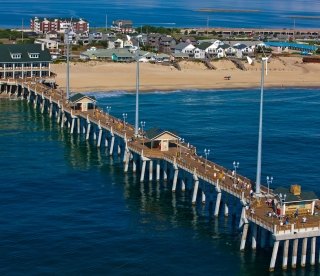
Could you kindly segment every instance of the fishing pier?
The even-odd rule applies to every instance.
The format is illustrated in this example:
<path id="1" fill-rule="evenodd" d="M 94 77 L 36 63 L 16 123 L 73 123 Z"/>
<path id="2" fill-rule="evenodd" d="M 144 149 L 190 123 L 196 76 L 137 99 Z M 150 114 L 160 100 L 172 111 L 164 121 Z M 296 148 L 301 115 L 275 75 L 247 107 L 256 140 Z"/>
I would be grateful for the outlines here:
<path id="1" fill-rule="evenodd" d="M 214 216 L 222 215 L 227 216 L 231 215 L 239 219 L 239 227 L 242 231 L 240 243 L 240 250 L 244 250 L 250 246 L 252 249 L 272 247 L 272 251 L 269 270 L 274 271 L 278 260 L 278 266 L 285 270 L 290 268 L 313 266 L 320 262 L 320 251 L 319 242 L 317 247 L 317 238 L 320 234 L 320 206 L 314 193 L 301 191 L 297 185 L 291 186 L 292 189 L 272 190 L 265 186 L 261 185 L 259 195 L 253 193 L 255 183 L 249 179 L 237 173 L 236 167 L 231 171 L 211 161 L 206 157 L 198 156 L 195 147 L 183 140 L 176 134 L 169 131 L 154 129 L 144 130 L 143 127 L 137 132 L 135 127 L 127 123 L 125 112 L 122 119 L 113 116 L 99 108 L 94 97 L 81 94 L 76 94 L 67 98 L 65 92 L 47 84 L 38 79 L 2 79 L 0 83 L 0 98 L 6 98 L 26 101 L 40 112 L 46 114 L 62 128 L 68 128 L 71 134 L 84 136 L 86 140 L 93 141 L 97 147 L 106 149 L 109 155 L 118 154 L 123 162 L 123 169 L 125 173 L 131 170 L 135 173 L 139 174 L 140 182 L 151 181 L 170 181 L 172 193 L 179 189 L 184 191 L 190 186 L 192 190 L 192 204 L 205 204 L 209 200 L 213 201 Z M 214 200 L 208 194 L 208 186 L 215 192 Z"/>

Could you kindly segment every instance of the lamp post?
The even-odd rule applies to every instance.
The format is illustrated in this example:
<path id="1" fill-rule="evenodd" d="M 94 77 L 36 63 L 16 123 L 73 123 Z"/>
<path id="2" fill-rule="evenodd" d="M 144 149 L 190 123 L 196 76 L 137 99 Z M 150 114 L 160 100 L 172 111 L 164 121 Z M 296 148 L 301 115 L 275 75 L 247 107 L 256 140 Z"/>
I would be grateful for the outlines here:
<path id="1" fill-rule="evenodd" d="M 112 106 L 108 106 L 106 107 L 107 113 L 107 121 L 109 121 L 110 117 L 109 118 L 111 107 Z"/>
<path id="2" fill-rule="evenodd" d="M 234 186 L 236 186 L 237 172 L 238 167 L 239 169 L 239 162 L 234 161 L 233 163 L 234 171 Z"/>
<path id="3" fill-rule="evenodd" d="M 268 58 L 264 57 L 263 59 L 262 57 L 261 68 L 261 83 L 260 102 L 259 125 L 258 147 L 257 160 L 256 182 L 256 195 L 260 195 L 261 193 L 260 189 L 261 183 L 261 169 L 262 149 L 262 138 L 263 118 L 263 112 L 264 84 L 264 74 L 265 66 L 267 66 Z"/>
<path id="4" fill-rule="evenodd" d="M 184 142 L 184 138 L 179 138 L 179 150 L 180 148 L 179 156 L 181 159 L 181 152 L 182 154 L 181 147 L 181 146 Z"/>
<path id="5" fill-rule="evenodd" d="M 70 86 L 70 66 L 69 64 L 70 58 L 69 54 L 70 50 L 70 27 L 68 27 L 65 32 L 65 37 L 66 51 L 67 67 L 66 74 L 67 72 L 66 81 L 66 94 L 67 100 L 69 100 Z"/>
<path id="6" fill-rule="evenodd" d="M 140 77 L 139 60 L 139 49 L 140 47 L 139 42 L 139 38 L 138 40 L 138 47 L 136 53 L 136 98 L 135 115 L 135 129 L 134 133 L 137 138 L 138 134 L 138 130 L 139 114 L 139 95 Z"/>
<path id="7" fill-rule="evenodd" d="M 123 114 L 124 127 L 124 131 L 126 127 L 126 125 L 127 113 L 123 113 L 122 116 Z"/>
<path id="8" fill-rule="evenodd" d="M 143 147 L 144 145 L 144 129 L 146 122 L 145 121 L 141 121 L 140 123 L 141 127 L 141 132 L 143 143 Z"/>
<path id="9" fill-rule="evenodd" d="M 283 196 L 281 192 L 279 195 L 281 210 L 281 214 L 279 215 L 282 215 L 284 213 L 283 206 L 286 199 L 286 196 L 288 195 L 284 194 Z"/>
<path id="10" fill-rule="evenodd" d="M 267 194 L 269 197 L 269 189 L 271 183 L 272 185 L 273 180 L 273 176 L 269 177 L 268 175 L 266 178 L 268 187 Z"/>
<path id="11" fill-rule="evenodd" d="M 207 163 L 207 159 L 210 153 L 210 149 L 204 149 L 205 159 L 205 173 L 206 171 Z"/>

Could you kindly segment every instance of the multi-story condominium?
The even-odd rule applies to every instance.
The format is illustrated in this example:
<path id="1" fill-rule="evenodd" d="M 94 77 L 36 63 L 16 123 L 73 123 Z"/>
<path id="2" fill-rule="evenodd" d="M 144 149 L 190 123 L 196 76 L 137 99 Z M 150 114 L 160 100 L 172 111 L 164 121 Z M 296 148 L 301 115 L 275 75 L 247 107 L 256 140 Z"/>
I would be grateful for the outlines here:
<path id="1" fill-rule="evenodd" d="M 133 24 L 131 20 L 116 20 L 112 22 L 112 24 L 111 29 L 117 32 L 126 33 L 133 33 L 135 31 L 133 27 Z"/>
<path id="2" fill-rule="evenodd" d="M 17 78 L 40 77 L 49 77 L 51 73 L 50 70 L 50 65 L 52 61 L 51 56 L 48 49 L 44 48 L 44 44 L 4 44 L 0 46 L 0 79 L 11 78 L 15 79 Z"/>
<path id="3" fill-rule="evenodd" d="M 36 18 L 32 18 L 30 22 L 30 26 L 31 30 L 37 33 L 45 33 L 51 32 L 53 31 L 62 33 L 69 28 L 71 28 L 74 32 L 78 32 L 80 33 L 84 32 L 89 31 L 89 23 L 86 21 L 80 18 L 81 19 L 69 18 L 42 18 L 34 17 Z"/>

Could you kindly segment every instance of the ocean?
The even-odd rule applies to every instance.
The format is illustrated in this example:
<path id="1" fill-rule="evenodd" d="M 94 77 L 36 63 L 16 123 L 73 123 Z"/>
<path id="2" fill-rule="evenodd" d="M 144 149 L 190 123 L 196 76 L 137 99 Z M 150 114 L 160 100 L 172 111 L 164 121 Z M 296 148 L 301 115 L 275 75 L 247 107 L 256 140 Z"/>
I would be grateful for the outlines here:
<path id="1" fill-rule="evenodd" d="M 233 1 L 217 0 L 213 1 L 209 0 L 196 1 L 184 0 L 171 1 L 169 4 L 167 0 L 147 1 L 149 0 L 134 0 L 130 1 L 124 0 L 97 0 L 93 1 L 81 0 L 57 0 L 53 1 L 25 0 L 1 0 L 0 19 L 0 27 L 14 27 L 29 26 L 31 18 L 35 16 L 42 17 L 78 17 L 83 18 L 89 21 L 92 28 L 110 26 L 113 20 L 122 19 L 131 19 L 135 26 L 150 25 L 170 27 L 220 27 L 269 28 L 319 28 L 319 22 L 320 2 L 313 0 L 268 0 L 270 1 L 240 0 Z M 207 9 L 215 9 L 215 12 L 200 12 L 199 9 Z"/>
<path id="2" fill-rule="evenodd" d="M 252 251 L 248 249 L 243 253 L 239 251 L 240 233 L 238 226 L 238 218 L 220 216 L 214 219 L 211 204 L 191 206 L 191 191 L 172 193 L 170 182 L 146 182 L 141 184 L 138 176 L 131 172 L 124 173 L 121 159 L 117 156 L 109 157 L 104 148 L 98 150 L 93 142 L 87 142 L 83 136 L 71 135 L 66 128 L 62 129 L 46 115 L 37 112 L 25 101 L 0 100 L 0 107 L 0 271 L 0 275 L 205 275 L 267 275 L 271 252 L 266 250 Z M 210 149 L 209 159 L 231 169 L 233 161 L 240 161 L 238 172 L 254 180 L 256 168 L 259 101 L 260 91 L 256 89 L 236 90 L 153 92 L 140 94 L 141 111 L 140 118 L 146 122 L 145 128 L 158 127 L 175 131 L 188 142 L 196 146 L 200 156 L 205 148 Z M 272 187 L 300 184 L 303 190 L 312 190 L 320 195 L 319 177 L 320 157 L 320 134 L 319 125 L 320 89 L 265 89 L 265 104 L 263 138 L 262 182 L 268 174 L 274 177 Z M 121 92 L 95 94 L 101 107 L 111 106 L 111 114 L 120 117 L 123 112 L 128 114 L 128 122 L 134 124 L 135 94 Z M 312 268 L 308 266 L 293 273 L 291 269 L 282 275 L 320 275 L 319 267 Z M 277 270 L 280 271 L 281 262 L 277 262 Z"/>

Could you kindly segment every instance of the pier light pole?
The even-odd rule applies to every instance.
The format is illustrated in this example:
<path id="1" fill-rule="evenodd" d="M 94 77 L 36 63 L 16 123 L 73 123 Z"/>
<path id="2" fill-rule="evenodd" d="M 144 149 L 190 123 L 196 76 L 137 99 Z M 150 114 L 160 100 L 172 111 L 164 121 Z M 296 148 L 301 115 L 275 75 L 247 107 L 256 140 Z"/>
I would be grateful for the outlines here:
<path id="1" fill-rule="evenodd" d="M 141 133 L 143 141 L 143 147 L 144 145 L 144 129 L 146 122 L 145 121 L 141 121 L 140 123 L 141 127 Z"/>
<path id="2" fill-rule="evenodd" d="M 286 199 L 286 196 L 288 195 L 284 194 L 283 196 L 281 192 L 279 195 L 281 210 L 281 215 L 283 212 L 283 206 Z"/>
<path id="3" fill-rule="evenodd" d="M 268 175 L 266 178 L 268 187 L 267 194 L 269 197 L 269 189 L 271 183 L 272 185 L 273 180 L 273 176 L 269 177 Z"/>
<path id="4" fill-rule="evenodd" d="M 179 157 L 181 158 L 182 151 L 181 150 L 181 146 L 184 142 L 184 138 L 179 138 L 179 150 L 180 148 Z"/>
<path id="5" fill-rule="evenodd" d="M 206 173 L 207 164 L 207 160 L 210 153 L 210 149 L 204 149 L 205 159 L 205 171 Z"/>
<path id="6" fill-rule="evenodd" d="M 126 129 L 126 125 L 127 113 L 123 113 L 122 116 L 123 114 L 124 127 L 124 131 Z"/>
<path id="7" fill-rule="evenodd" d="M 68 101 L 69 99 L 70 95 L 70 68 L 69 63 L 70 59 L 69 55 L 70 47 L 70 38 L 69 40 L 70 34 L 70 27 L 68 27 L 65 32 L 65 37 L 66 49 L 67 67 L 66 74 L 67 72 L 66 81 L 66 97 Z"/>
<path id="8" fill-rule="evenodd" d="M 238 167 L 239 169 L 239 165 L 240 163 L 235 161 L 233 162 L 234 172 L 234 186 L 236 186 L 237 172 Z"/>
<path id="9" fill-rule="evenodd" d="M 107 112 L 107 120 L 109 123 L 110 119 L 110 114 L 111 106 L 107 106 L 106 108 Z"/>
<path id="10" fill-rule="evenodd" d="M 139 81 L 140 77 L 139 66 L 139 37 L 138 40 L 138 47 L 136 53 L 136 101 L 135 118 L 135 129 L 134 133 L 136 137 L 139 135 Z"/>
<path id="11" fill-rule="evenodd" d="M 268 60 L 268 59 L 269 58 L 266 57 L 262 58 L 261 66 L 261 86 L 260 101 L 260 105 L 259 124 L 259 131 L 258 146 L 257 163 L 256 182 L 256 195 L 259 196 L 261 195 L 261 189 L 260 191 L 261 185 L 261 168 L 262 148 L 262 135 L 263 115 L 263 102 L 264 82 L 264 78 L 265 62 L 269 61 Z"/>

